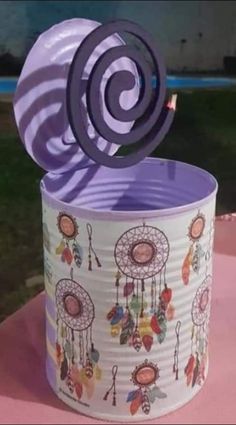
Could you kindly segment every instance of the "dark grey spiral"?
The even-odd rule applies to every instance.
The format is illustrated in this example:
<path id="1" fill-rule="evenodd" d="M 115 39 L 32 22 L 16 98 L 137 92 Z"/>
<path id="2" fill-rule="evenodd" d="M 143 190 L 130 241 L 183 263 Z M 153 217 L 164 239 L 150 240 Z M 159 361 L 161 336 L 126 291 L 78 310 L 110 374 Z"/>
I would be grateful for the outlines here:
<path id="1" fill-rule="evenodd" d="M 169 129 L 174 117 L 174 108 L 166 104 L 166 74 L 164 65 L 159 51 L 151 37 L 146 31 L 136 24 L 129 21 L 115 21 L 100 26 L 91 32 L 82 42 L 76 52 L 70 67 L 67 88 L 67 107 L 69 121 L 76 140 L 86 154 L 96 162 L 114 168 L 120 168 L 135 164 L 151 153 L 162 140 Z M 100 56 L 93 67 L 88 79 L 86 93 L 86 100 L 89 117 L 97 133 L 109 142 L 122 146 L 127 145 L 138 144 L 136 151 L 124 157 L 111 157 L 105 153 L 100 151 L 94 142 L 89 138 L 87 131 L 81 119 L 83 106 L 82 101 L 82 78 L 85 67 L 95 48 L 106 38 L 118 32 L 127 32 L 135 36 L 142 42 L 152 58 L 154 74 L 157 81 L 156 87 L 152 90 L 152 73 L 151 66 L 137 49 L 128 45 L 112 47 Z M 130 71 L 118 71 L 111 75 L 106 84 L 105 91 L 105 102 L 107 110 L 117 120 L 125 122 L 138 121 L 138 125 L 128 133 L 124 134 L 118 133 L 108 126 L 104 118 L 100 100 L 100 89 L 103 77 L 106 71 L 113 62 L 122 57 L 128 58 L 135 63 L 142 83 L 140 89 L 139 99 L 133 107 L 128 110 L 123 109 L 120 104 L 119 99 L 122 92 L 133 88 L 136 84 L 135 75 Z"/>

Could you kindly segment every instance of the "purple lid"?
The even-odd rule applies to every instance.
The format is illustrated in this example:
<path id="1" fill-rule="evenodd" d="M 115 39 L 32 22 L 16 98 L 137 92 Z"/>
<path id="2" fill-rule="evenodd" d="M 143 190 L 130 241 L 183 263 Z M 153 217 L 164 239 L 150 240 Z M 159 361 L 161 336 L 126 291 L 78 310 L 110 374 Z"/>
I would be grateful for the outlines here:
<path id="1" fill-rule="evenodd" d="M 67 116 L 66 91 L 69 68 L 76 51 L 84 39 L 95 29 L 101 25 L 97 22 L 84 19 L 73 19 L 54 26 L 40 36 L 29 53 L 18 81 L 14 102 L 15 116 L 21 139 L 28 153 L 43 169 L 56 173 L 63 173 L 69 170 L 85 167 L 94 162 L 77 141 L 71 129 Z M 124 46 L 124 42 L 119 35 L 115 33 L 97 43 L 84 68 L 78 83 L 80 94 L 79 116 L 75 119 L 80 122 L 92 142 L 105 155 L 112 155 L 118 150 L 119 146 L 107 140 L 95 130 L 95 126 L 88 114 L 85 95 L 88 85 L 89 76 L 99 57 L 108 51 L 113 47 Z M 135 105 L 139 97 L 139 80 L 137 70 L 133 62 L 128 58 L 124 56 L 110 64 L 102 77 L 98 95 L 100 103 L 101 116 L 108 126 L 114 131 L 120 134 L 129 133 L 135 119 L 126 120 L 118 119 L 106 108 L 106 83 L 111 75 L 116 75 L 117 71 L 129 71 L 133 76 L 135 83 L 132 88 L 124 91 L 120 97 L 121 107 L 128 110 Z"/>

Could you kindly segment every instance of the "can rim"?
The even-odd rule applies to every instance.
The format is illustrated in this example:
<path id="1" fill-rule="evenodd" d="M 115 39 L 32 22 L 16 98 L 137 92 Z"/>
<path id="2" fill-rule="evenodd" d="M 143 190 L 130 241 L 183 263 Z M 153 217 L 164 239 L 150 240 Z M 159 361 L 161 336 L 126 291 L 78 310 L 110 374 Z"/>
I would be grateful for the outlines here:
<path id="1" fill-rule="evenodd" d="M 157 162 L 170 163 L 174 163 L 184 168 L 203 175 L 207 179 L 208 179 L 214 189 L 212 190 L 210 194 L 196 201 L 187 203 L 183 205 L 160 209 L 124 210 L 114 210 L 106 209 L 100 210 L 85 206 L 79 206 L 73 205 L 57 198 L 55 194 L 50 193 L 47 189 L 45 183 L 45 178 L 55 177 L 54 173 L 48 173 L 41 179 L 40 187 L 42 199 L 49 207 L 67 212 L 79 217 L 97 220 L 124 221 L 133 221 L 137 219 L 156 218 L 160 219 L 168 217 L 168 216 L 173 217 L 201 207 L 207 204 L 215 198 L 218 191 L 218 183 L 215 177 L 207 171 L 197 166 L 185 162 L 161 158 L 149 158 L 144 159 L 142 162 L 129 168 L 137 167 L 141 164 L 145 163 L 153 166 L 157 164 Z M 89 167 L 99 167 L 94 164 Z"/>

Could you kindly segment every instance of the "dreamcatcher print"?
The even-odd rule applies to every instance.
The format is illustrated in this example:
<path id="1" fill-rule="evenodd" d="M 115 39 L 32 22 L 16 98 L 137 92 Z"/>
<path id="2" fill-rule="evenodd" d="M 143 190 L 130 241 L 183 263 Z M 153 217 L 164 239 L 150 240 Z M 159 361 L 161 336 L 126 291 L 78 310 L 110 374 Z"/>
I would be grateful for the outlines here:
<path id="1" fill-rule="evenodd" d="M 112 406 L 114 406 L 115 407 L 117 402 L 116 401 L 116 393 L 117 395 L 116 388 L 116 381 L 118 370 L 118 366 L 116 365 L 115 364 L 112 368 L 112 383 L 110 387 L 106 393 L 105 394 L 103 398 L 104 401 L 107 401 L 109 397 L 111 392 L 112 392 L 113 396 L 112 401 Z"/>
<path id="2" fill-rule="evenodd" d="M 77 239 L 79 233 L 78 226 L 76 220 L 73 216 L 69 214 L 64 212 L 60 212 L 57 218 L 57 223 L 58 229 L 62 236 L 60 243 L 56 249 L 56 254 L 61 256 L 61 260 L 71 266 L 73 260 L 78 268 L 80 268 L 82 264 L 83 258 L 83 252 L 82 248 L 78 242 Z"/>
<path id="3" fill-rule="evenodd" d="M 163 232 L 152 226 L 144 224 L 143 225 L 134 227 L 123 233 L 115 245 L 114 256 L 118 269 L 115 282 L 116 292 L 116 300 L 115 304 L 107 314 L 107 319 L 110 323 L 111 327 L 111 335 L 114 337 L 119 336 L 121 345 L 129 344 L 138 352 L 143 346 L 148 353 L 151 349 L 154 341 L 153 335 L 157 334 L 157 340 L 161 343 L 164 341 L 167 329 L 167 320 L 172 320 L 174 313 L 174 308 L 170 303 L 172 296 L 172 290 L 167 286 L 166 279 L 166 264 L 169 254 L 169 243 L 167 238 Z M 123 289 L 123 294 L 125 301 L 125 309 L 120 298 L 120 290 L 121 278 L 125 281 Z M 151 301 L 151 305 L 148 306 L 145 296 L 149 290 Z M 160 276 L 157 282 L 157 275 Z"/>
<path id="4" fill-rule="evenodd" d="M 57 226 L 62 236 L 60 243 L 56 249 L 56 255 L 61 255 L 61 260 L 69 265 L 74 261 L 77 267 L 80 268 L 82 264 L 83 260 L 83 250 L 77 239 L 79 232 L 78 225 L 75 218 L 67 213 L 63 212 L 60 212 L 57 218 Z M 101 267 L 101 264 L 94 248 L 93 243 L 92 235 L 93 231 L 91 223 L 87 223 L 86 226 L 88 237 L 88 270 L 92 272 L 92 255 L 96 261 L 97 267 Z"/>
<path id="5" fill-rule="evenodd" d="M 184 285 L 188 285 L 189 281 L 190 274 L 191 268 L 195 273 L 199 272 L 201 264 L 201 259 L 205 254 L 200 242 L 199 242 L 203 234 L 205 227 L 205 217 L 202 213 L 198 212 L 198 213 L 193 219 L 189 227 L 188 236 L 191 242 L 191 244 L 189 248 L 186 256 L 183 263 L 182 268 L 182 280 Z"/>
<path id="6" fill-rule="evenodd" d="M 151 408 L 151 404 L 155 402 L 156 399 L 163 399 L 168 396 L 163 392 L 160 389 L 156 384 L 156 382 L 159 378 L 159 370 L 158 366 L 151 362 L 145 360 L 142 364 L 136 367 L 132 374 L 131 382 L 139 389 L 129 392 L 127 399 L 127 403 L 131 402 L 130 403 L 130 411 L 131 415 L 135 415 L 140 408 L 142 408 L 143 413 L 147 415 L 150 413 Z"/>
<path id="7" fill-rule="evenodd" d="M 92 334 L 92 327 L 95 316 L 95 312 L 94 305 L 88 292 L 78 283 L 73 278 L 73 271 L 72 269 L 70 279 L 66 278 L 59 280 L 56 286 L 57 324 L 57 332 L 56 351 L 57 363 L 61 382 L 65 383 L 71 394 L 76 394 L 77 398 L 80 399 L 86 389 L 88 399 L 92 397 L 95 385 L 95 381 L 101 379 L 101 370 L 98 365 L 100 355 L 94 345 Z"/>
<path id="8" fill-rule="evenodd" d="M 191 353 L 187 364 L 184 371 L 186 376 L 187 385 L 194 387 L 196 384 L 201 385 L 205 378 L 205 370 L 207 362 L 208 342 L 208 329 L 210 313 L 211 293 L 211 287 L 212 279 L 211 275 L 208 271 L 208 269 L 212 255 L 214 232 L 214 217 L 210 224 L 208 246 L 205 255 L 206 268 L 205 273 L 205 278 L 196 293 L 192 305 L 192 322 L 193 324 L 191 336 Z"/>
<path id="9" fill-rule="evenodd" d="M 92 255 L 93 255 L 97 265 L 97 267 L 101 267 L 101 264 L 99 259 L 94 248 L 92 240 L 92 232 L 93 234 L 92 225 L 89 223 L 86 224 L 88 236 L 89 241 L 88 256 L 88 270 L 92 271 Z"/>
<path id="10" fill-rule="evenodd" d="M 178 320 L 176 324 L 175 330 L 176 338 L 176 343 L 174 353 L 173 371 L 173 372 L 175 376 L 175 380 L 178 380 L 179 378 L 179 355 L 180 341 L 180 337 L 181 321 Z"/>
<path id="11" fill-rule="evenodd" d="M 198 289 L 195 295 L 192 305 L 192 321 L 193 323 L 191 339 L 191 353 L 187 364 L 184 371 L 186 376 L 187 385 L 193 387 L 197 384 L 201 385 L 205 378 L 205 370 L 207 361 L 207 357 L 208 341 L 207 335 L 209 320 L 210 311 L 211 285 L 212 279 L 210 275 L 208 275 Z"/>

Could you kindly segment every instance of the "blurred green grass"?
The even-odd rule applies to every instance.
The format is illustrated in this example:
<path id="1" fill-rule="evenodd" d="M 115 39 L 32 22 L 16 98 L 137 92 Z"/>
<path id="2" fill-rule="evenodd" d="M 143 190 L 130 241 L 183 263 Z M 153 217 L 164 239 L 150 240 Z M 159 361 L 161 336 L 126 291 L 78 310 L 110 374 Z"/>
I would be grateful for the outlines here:
<path id="1" fill-rule="evenodd" d="M 43 273 L 42 262 L 41 208 L 41 203 L 39 191 L 39 185 L 40 179 L 43 173 L 29 158 L 19 140 L 12 115 L 12 108 L 10 104 L 4 103 L 0 103 L 0 126 L 1 130 L 0 139 L 0 168 L 1 172 L 0 177 L 0 321 L 4 319 L 42 289 L 37 287 L 31 288 L 26 288 L 25 283 L 25 279 L 36 274 Z"/>
<path id="2" fill-rule="evenodd" d="M 41 219 L 41 203 L 39 185 L 43 172 L 28 156 L 19 140 L 15 126 L 12 111 L 12 106 L 8 103 L 0 102 L 0 168 L 1 172 L 0 179 L 0 320 L 2 320 L 22 305 L 39 291 L 41 287 L 25 288 L 25 281 L 28 277 L 43 273 L 43 265 Z M 180 160 L 202 167 L 213 173 L 219 182 L 219 190 L 217 202 L 217 213 L 219 214 L 236 210 L 236 119 L 235 115 L 236 107 L 236 90 L 209 90 L 188 92 L 184 91 L 178 94 L 177 111 L 173 126 L 165 140 L 152 155 L 156 156 Z M 120 154 L 128 150 L 122 149 Z"/>

